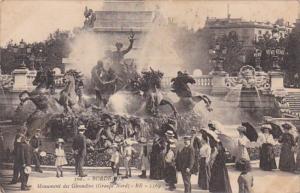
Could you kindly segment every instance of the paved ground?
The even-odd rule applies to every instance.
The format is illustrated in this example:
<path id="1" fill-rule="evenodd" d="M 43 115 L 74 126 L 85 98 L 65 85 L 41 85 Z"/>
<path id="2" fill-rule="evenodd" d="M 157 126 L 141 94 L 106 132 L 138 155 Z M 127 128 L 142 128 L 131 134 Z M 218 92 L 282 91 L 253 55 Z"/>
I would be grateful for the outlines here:
<path id="1" fill-rule="evenodd" d="M 89 192 L 100 192 L 98 191 L 117 193 L 130 192 L 134 193 L 149 192 L 160 192 L 171 192 L 166 190 L 164 181 L 159 181 L 147 179 L 141 179 L 137 177 L 139 170 L 133 173 L 134 177 L 127 179 L 120 179 L 117 186 L 112 187 L 110 184 L 111 178 L 111 173 L 106 171 L 97 171 L 89 172 L 87 178 L 78 178 L 74 177 L 74 172 L 66 171 L 63 178 L 55 178 L 55 171 L 46 171 L 42 174 L 38 173 L 32 173 L 28 183 L 32 185 L 31 192 L 48 192 L 52 193 L 63 192 L 87 192 L 86 188 L 90 186 Z M 282 172 L 277 170 L 270 172 L 260 171 L 255 165 L 252 171 L 254 178 L 254 187 L 255 193 L 300 193 L 300 175 Z M 10 181 L 12 172 L 8 170 L 2 171 L 1 182 L 3 185 L 6 192 L 11 192 L 15 193 L 20 191 L 20 184 L 14 185 L 6 184 Z M 229 172 L 233 193 L 237 193 L 238 191 L 237 180 L 239 173 L 232 168 L 229 168 Z M 197 186 L 197 176 L 192 177 L 193 188 L 192 192 L 203 193 L 208 191 L 199 190 Z M 177 190 L 174 192 L 183 192 L 183 185 L 181 175 L 178 173 L 178 179 Z M 51 188 L 47 188 L 46 186 L 52 186 Z"/>

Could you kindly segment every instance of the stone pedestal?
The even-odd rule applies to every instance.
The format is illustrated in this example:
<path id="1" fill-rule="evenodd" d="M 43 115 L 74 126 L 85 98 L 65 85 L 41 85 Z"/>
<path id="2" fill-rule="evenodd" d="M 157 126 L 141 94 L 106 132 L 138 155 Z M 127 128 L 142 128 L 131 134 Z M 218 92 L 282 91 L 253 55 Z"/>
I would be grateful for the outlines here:
<path id="1" fill-rule="evenodd" d="M 282 90 L 284 90 L 284 80 L 283 73 L 280 71 L 272 71 L 268 73 L 270 77 L 271 87 L 271 91 Z"/>
<path id="2" fill-rule="evenodd" d="M 225 83 L 225 80 L 228 75 L 229 74 L 224 71 L 214 71 L 212 74 L 212 87 L 211 94 L 214 95 L 223 95 L 227 94 L 228 90 L 228 89 Z"/>
<path id="3" fill-rule="evenodd" d="M 34 89 L 34 87 L 32 83 L 35 78 L 36 74 L 36 71 L 31 71 L 25 67 L 20 67 L 22 68 L 15 69 L 12 74 L 13 74 L 14 80 L 13 88 L 12 91 L 15 92 L 27 90 L 29 91 Z"/>

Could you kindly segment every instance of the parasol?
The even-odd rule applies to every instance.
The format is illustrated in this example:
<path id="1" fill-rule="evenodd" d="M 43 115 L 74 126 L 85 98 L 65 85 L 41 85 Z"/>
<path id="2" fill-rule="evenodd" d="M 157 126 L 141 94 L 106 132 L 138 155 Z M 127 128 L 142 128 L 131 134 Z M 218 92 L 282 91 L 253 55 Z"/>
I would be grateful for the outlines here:
<path id="1" fill-rule="evenodd" d="M 246 127 L 246 132 L 244 132 L 245 135 L 251 142 L 256 141 L 257 141 L 258 137 L 258 134 L 255 128 L 248 122 L 242 122 L 242 126 Z"/>

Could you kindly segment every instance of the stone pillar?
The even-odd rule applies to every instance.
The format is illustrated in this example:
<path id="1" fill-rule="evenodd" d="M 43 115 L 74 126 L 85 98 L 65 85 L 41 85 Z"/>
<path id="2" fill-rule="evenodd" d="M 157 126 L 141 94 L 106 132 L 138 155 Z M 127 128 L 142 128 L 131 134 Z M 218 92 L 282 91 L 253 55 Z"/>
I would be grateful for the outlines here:
<path id="1" fill-rule="evenodd" d="M 270 77 L 271 87 L 271 91 L 282 90 L 284 90 L 284 77 L 282 72 L 280 71 L 272 71 L 268 73 Z"/>
<path id="2" fill-rule="evenodd" d="M 12 73 L 14 78 L 13 91 L 22 91 L 30 89 L 28 87 L 28 79 L 27 81 L 28 75 L 27 77 L 29 70 L 25 67 L 21 67 L 17 69 L 15 69 Z"/>
<path id="3" fill-rule="evenodd" d="M 228 90 L 228 89 L 225 83 L 225 80 L 228 75 L 229 74 L 224 71 L 214 71 L 212 74 L 212 87 L 211 94 L 214 95 L 223 95 L 227 94 Z"/>

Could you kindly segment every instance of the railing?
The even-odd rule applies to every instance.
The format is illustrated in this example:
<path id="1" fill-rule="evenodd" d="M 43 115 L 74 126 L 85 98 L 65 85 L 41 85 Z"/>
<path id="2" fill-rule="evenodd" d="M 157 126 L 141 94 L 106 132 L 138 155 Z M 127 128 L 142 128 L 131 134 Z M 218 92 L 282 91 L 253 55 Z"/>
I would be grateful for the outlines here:
<path id="1" fill-rule="evenodd" d="M 206 89 L 212 87 L 212 76 L 208 75 L 205 75 L 197 77 L 192 77 L 195 79 L 196 83 L 191 85 L 193 86 L 191 87 L 198 88 L 204 88 Z M 171 81 L 173 77 L 165 77 L 163 78 L 161 83 L 163 88 L 170 88 L 172 84 Z"/>

